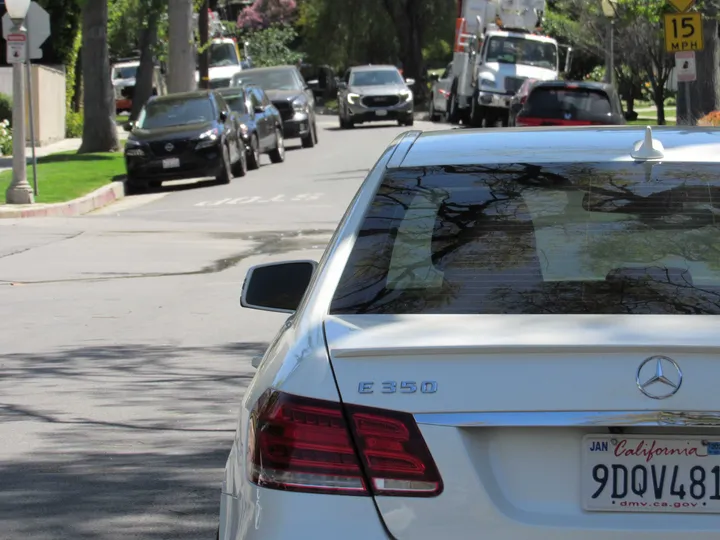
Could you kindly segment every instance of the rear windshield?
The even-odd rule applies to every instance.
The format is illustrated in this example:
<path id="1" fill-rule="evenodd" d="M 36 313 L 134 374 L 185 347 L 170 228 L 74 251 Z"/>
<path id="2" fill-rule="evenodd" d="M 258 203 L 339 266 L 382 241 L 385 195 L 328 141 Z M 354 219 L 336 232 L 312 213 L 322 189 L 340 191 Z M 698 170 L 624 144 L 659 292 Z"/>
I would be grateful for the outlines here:
<path id="1" fill-rule="evenodd" d="M 717 164 L 678 164 L 589 163 L 585 164 L 515 164 L 394 170 L 388 172 L 367 214 L 331 305 L 332 314 L 720 314 L 720 175 Z"/>
<path id="2" fill-rule="evenodd" d="M 578 89 L 539 87 L 532 90 L 527 102 L 527 114 L 534 117 L 539 117 L 559 119 L 589 120 L 607 118 L 613 113 L 609 96 L 602 91 L 579 88 Z"/>

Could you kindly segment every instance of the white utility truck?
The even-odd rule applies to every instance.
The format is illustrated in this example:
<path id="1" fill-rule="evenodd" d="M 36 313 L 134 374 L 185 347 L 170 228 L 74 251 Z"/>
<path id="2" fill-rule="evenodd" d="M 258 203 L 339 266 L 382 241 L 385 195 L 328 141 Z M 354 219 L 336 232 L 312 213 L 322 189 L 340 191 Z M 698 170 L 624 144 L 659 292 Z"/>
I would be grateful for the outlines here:
<path id="1" fill-rule="evenodd" d="M 539 29 L 547 0 L 459 0 L 459 10 L 456 29 L 451 86 L 447 109 L 450 122 L 456 124 L 461 121 L 474 127 L 493 126 L 500 121 L 504 127 L 508 124 L 510 100 L 527 79 L 546 80 L 559 80 L 559 46 L 556 40 L 542 34 Z M 565 72 L 569 69 L 571 48 L 567 47 L 565 59 Z"/>

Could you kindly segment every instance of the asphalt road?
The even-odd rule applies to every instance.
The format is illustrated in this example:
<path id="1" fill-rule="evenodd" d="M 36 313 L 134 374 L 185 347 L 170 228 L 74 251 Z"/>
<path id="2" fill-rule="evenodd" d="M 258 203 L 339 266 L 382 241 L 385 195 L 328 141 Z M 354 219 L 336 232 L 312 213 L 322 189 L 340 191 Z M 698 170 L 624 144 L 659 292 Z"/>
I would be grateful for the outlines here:
<path id="1" fill-rule="evenodd" d="M 130 197 L 94 214 L 78 218 L 0 220 L 0 539 L 62 539 L 213 539 L 218 517 L 219 488 L 242 394 L 254 372 L 250 360 L 261 353 L 284 319 L 282 315 L 241 309 L 238 300 L 245 271 L 253 264 L 286 258 L 317 258 L 365 175 L 389 142 L 406 128 L 376 125 L 340 132 L 335 118 L 323 117 L 319 124 L 319 145 L 313 149 L 288 148 L 286 163 L 272 166 L 264 156 L 262 168 L 225 186 L 194 182 L 166 187 L 157 193 Z M 432 123 L 416 122 L 416 129 L 438 129 Z"/>

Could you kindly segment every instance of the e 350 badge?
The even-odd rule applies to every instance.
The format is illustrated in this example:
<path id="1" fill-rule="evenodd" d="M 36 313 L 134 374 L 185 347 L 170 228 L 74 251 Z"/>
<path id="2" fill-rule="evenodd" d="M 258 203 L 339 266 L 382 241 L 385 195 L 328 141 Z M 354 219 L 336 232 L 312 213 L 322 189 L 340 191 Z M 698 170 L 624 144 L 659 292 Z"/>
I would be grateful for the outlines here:
<path id="1" fill-rule="evenodd" d="M 419 392 L 425 394 L 432 394 L 437 392 L 438 386 L 437 381 L 423 381 L 419 383 L 415 381 L 385 381 L 380 383 L 380 392 L 388 394 L 399 393 L 411 394 Z M 359 383 L 358 388 L 358 392 L 362 394 L 371 394 L 375 392 L 375 382 L 369 381 L 364 381 Z"/>

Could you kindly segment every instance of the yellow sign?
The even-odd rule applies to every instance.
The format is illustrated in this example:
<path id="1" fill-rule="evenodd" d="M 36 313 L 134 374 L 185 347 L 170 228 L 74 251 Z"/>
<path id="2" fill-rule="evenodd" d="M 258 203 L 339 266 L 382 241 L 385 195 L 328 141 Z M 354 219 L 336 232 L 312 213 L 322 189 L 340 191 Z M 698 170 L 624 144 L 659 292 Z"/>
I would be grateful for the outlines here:
<path id="1" fill-rule="evenodd" d="M 665 39 L 666 51 L 670 53 L 685 51 L 702 51 L 704 47 L 702 20 L 702 16 L 698 13 L 665 14 Z"/>
<path id="2" fill-rule="evenodd" d="M 668 0 L 669 4 L 675 9 L 679 12 L 686 12 L 695 4 L 695 0 Z"/>

